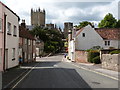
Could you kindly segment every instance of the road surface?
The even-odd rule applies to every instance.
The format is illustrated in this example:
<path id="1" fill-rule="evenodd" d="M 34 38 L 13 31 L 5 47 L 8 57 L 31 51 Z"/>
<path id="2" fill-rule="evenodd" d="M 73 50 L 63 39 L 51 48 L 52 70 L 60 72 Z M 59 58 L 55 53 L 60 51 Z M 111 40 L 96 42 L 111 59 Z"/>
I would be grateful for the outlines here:
<path id="1" fill-rule="evenodd" d="M 62 61 L 63 55 L 55 55 L 57 56 L 53 56 L 45 58 L 41 58 L 36 61 L 38 62 L 35 67 L 22 67 L 25 68 L 31 68 L 31 71 L 26 74 L 22 79 L 13 86 L 13 88 L 117 88 L 118 86 L 118 81 L 93 72 L 82 69 L 72 65 L 71 63 Z"/>

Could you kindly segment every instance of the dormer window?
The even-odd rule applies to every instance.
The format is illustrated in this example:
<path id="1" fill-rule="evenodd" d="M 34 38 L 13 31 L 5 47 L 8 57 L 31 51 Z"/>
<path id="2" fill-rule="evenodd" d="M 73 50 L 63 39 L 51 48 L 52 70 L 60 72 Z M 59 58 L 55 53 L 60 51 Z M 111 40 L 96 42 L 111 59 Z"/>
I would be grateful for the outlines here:
<path id="1" fill-rule="evenodd" d="M 85 33 L 82 33 L 82 36 L 85 37 Z"/>

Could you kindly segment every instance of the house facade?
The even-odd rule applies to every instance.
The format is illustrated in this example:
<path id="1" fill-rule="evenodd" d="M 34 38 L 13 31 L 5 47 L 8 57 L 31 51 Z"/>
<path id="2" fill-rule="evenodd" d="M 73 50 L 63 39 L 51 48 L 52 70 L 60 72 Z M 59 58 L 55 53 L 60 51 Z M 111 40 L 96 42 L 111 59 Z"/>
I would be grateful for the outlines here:
<path id="1" fill-rule="evenodd" d="M 20 20 L 18 16 L 14 12 L 1 2 L 0 3 L 0 12 L 1 10 L 0 15 L 0 39 L 1 39 L 0 42 L 0 65 L 1 63 L 0 68 L 1 71 L 14 67 L 18 65 L 18 48 L 19 44 L 18 46 L 19 38 L 19 20 Z"/>
<path id="2" fill-rule="evenodd" d="M 76 32 L 76 39 L 75 44 L 76 50 L 85 50 L 90 49 L 95 47 L 99 47 L 103 49 L 111 49 L 109 48 L 119 49 L 120 47 L 120 30 L 118 29 L 107 29 L 97 28 L 99 29 L 93 28 L 89 25 L 81 29 Z"/>
<path id="3" fill-rule="evenodd" d="M 25 63 L 32 62 L 36 60 L 36 42 L 34 36 L 30 34 L 28 29 L 26 27 L 25 20 L 22 20 L 22 22 L 20 26 L 19 27 L 19 57 L 21 57 L 23 61 L 23 63 Z"/>
<path id="4" fill-rule="evenodd" d="M 102 46 L 103 44 L 102 45 L 103 39 L 94 29 L 95 28 L 93 28 L 89 25 L 85 27 L 76 32 L 76 40 L 75 45 L 77 46 L 75 46 L 77 50 L 86 50 L 92 48 L 94 46 Z"/>

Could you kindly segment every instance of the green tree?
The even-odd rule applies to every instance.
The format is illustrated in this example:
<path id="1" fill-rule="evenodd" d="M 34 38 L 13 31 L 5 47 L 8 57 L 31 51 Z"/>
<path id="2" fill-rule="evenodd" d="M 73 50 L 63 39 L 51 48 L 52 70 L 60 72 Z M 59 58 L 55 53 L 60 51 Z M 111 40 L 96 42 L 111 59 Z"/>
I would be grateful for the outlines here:
<path id="1" fill-rule="evenodd" d="M 116 26 L 116 28 L 120 28 L 120 20 L 118 20 Z"/>
<path id="2" fill-rule="evenodd" d="M 32 28 L 34 29 L 30 31 L 30 33 L 37 36 L 38 38 L 39 36 L 39 39 L 43 40 L 45 44 L 44 45 L 44 51 L 48 53 L 53 52 L 54 53 L 58 52 L 62 49 L 63 45 L 62 38 L 63 37 L 59 30 L 55 29 L 42 28 L 38 26 L 34 27 L 36 28 Z"/>
<path id="3" fill-rule="evenodd" d="M 78 26 L 76 26 L 74 27 L 81 28 L 82 28 L 88 25 L 89 23 L 92 27 L 92 23 L 87 21 L 82 21 L 84 22 L 80 22 Z"/>
<path id="4" fill-rule="evenodd" d="M 101 21 L 98 25 L 99 28 L 115 28 L 116 27 L 117 21 L 113 16 L 111 13 L 109 13 L 104 17 L 103 21 L 102 19 Z"/>

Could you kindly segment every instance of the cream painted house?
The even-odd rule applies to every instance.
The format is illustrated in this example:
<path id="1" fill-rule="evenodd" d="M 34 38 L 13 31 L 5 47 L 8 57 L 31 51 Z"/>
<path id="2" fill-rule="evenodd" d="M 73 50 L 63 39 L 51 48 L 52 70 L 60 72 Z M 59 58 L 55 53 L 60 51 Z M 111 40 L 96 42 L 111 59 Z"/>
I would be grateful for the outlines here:
<path id="1" fill-rule="evenodd" d="M 111 27 L 110 29 L 106 28 L 102 29 L 104 28 L 93 28 L 89 25 L 77 31 L 76 34 L 75 49 L 78 50 L 84 50 L 91 49 L 91 48 L 99 46 L 103 49 L 107 49 L 111 48 L 118 49 L 120 48 L 120 29 L 114 28 L 112 29 Z"/>
<path id="2" fill-rule="evenodd" d="M 19 44 L 18 46 L 19 42 L 19 17 L 14 12 L 1 2 L 0 3 L 0 20 L 1 20 L 0 22 L 2 30 L 1 29 L 0 36 L 0 48 L 1 58 L 0 56 L 1 60 L 0 58 L 1 61 L 0 61 L 2 65 L 0 65 L 1 66 L 0 69 L 1 71 L 14 67 L 18 65 L 18 52 Z"/>

